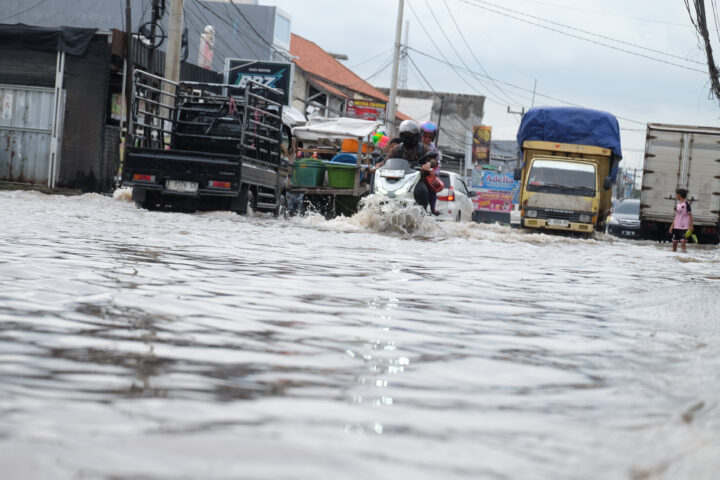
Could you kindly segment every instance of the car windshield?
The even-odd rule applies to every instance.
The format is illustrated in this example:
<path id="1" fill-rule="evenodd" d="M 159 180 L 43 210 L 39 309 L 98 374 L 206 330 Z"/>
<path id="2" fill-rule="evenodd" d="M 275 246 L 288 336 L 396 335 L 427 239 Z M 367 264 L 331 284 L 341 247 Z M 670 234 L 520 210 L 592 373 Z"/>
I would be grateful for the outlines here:
<path id="1" fill-rule="evenodd" d="M 528 191 L 555 193 L 591 197 L 595 196 L 595 166 L 587 164 L 552 160 L 538 159 L 533 162 L 528 178 Z"/>
<path id="2" fill-rule="evenodd" d="M 639 202 L 620 202 L 615 209 L 615 214 L 623 214 L 639 216 Z"/>

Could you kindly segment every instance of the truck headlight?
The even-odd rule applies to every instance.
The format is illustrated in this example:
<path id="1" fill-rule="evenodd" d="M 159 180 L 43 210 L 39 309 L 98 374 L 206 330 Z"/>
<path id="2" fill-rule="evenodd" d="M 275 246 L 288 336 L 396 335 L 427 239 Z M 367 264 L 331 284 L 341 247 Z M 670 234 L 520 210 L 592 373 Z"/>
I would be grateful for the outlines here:
<path id="1" fill-rule="evenodd" d="M 583 214 L 579 216 L 579 221 L 583 223 L 589 223 L 591 219 L 590 215 L 586 214 Z"/>
<path id="2" fill-rule="evenodd" d="M 537 211 L 535 210 L 527 210 L 525 216 L 529 218 L 537 218 Z"/>

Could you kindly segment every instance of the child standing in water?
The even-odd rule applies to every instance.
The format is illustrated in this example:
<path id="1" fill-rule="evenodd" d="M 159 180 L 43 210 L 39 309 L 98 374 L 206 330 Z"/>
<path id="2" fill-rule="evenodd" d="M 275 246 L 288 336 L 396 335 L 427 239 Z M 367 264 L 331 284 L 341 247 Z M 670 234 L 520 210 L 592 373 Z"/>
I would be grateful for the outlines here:
<path id="1" fill-rule="evenodd" d="M 673 235 L 672 244 L 672 252 L 677 251 L 678 240 L 681 244 L 682 252 L 686 252 L 686 246 L 687 240 L 685 235 L 688 230 L 693 231 L 693 218 L 690 204 L 687 200 L 688 190 L 680 188 L 676 190 L 676 197 L 677 201 L 675 217 L 670 227 L 669 232 Z"/>

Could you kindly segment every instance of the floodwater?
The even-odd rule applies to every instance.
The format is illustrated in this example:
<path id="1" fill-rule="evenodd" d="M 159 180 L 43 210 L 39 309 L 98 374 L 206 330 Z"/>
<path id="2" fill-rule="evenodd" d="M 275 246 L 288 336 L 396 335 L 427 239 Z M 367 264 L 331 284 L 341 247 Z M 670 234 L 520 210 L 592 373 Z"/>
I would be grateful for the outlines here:
<path id="1" fill-rule="evenodd" d="M 0 478 L 5 479 L 598 479 L 718 479 L 720 472 L 720 252 L 717 247 L 689 246 L 689 254 L 671 253 L 667 244 L 626 241 L 604 236 L 588 240 L 524 232 L 497 225 L 441 224 L 401 208 L 381 215 L 372 207 L 351 219 L 241 217 L 227 212 L 188 214 L 140 211 L 123 196 L 48 196 L 34 192 L 0 191 Z"/>

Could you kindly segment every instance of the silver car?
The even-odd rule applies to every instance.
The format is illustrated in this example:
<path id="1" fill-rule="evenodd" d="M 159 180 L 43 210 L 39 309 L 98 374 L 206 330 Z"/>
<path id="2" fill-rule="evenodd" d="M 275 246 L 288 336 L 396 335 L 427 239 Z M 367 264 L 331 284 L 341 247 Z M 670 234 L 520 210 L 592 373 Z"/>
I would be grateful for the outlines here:
<path id="1" fill-rule="evenodd" d="M 622 199 L 613 210 L 609 219 L 608 226 L 608 233 L 618 236 L 640 238 L 640 222 L 639 215 L 640 199 Z"/>
<path id="2" fill-rule="evenodd" d="M 466 185 L 457 173 L 441 171 L 437 175 L 446 187 L 437 194 L 437 201 L 436 208 L 441 214 L 437 217 L 439 220 L 464 221 L 471 221 L 473 217 L 474 205 L 471 199 L 477 193 L 469 191 Z"/>

